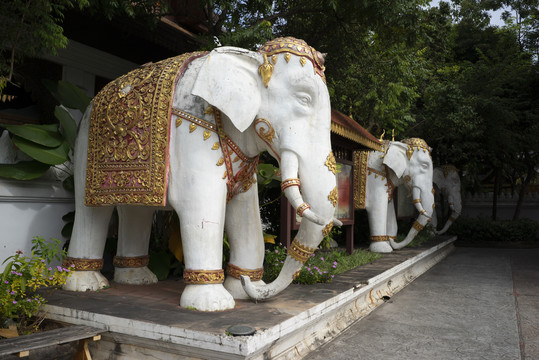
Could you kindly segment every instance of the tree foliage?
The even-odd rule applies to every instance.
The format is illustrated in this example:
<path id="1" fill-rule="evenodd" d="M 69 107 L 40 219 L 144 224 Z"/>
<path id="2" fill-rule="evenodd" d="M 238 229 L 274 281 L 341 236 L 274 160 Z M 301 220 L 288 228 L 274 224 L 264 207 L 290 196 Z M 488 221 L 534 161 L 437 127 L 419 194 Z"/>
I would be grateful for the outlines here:
<path id="1" fill-rule="evenodd" d="M 286 21 L 277 21 L 275 27 L 279 35 L 291 35 L 303 39 L 320 51 L 328 54 L 326 60 L 326 73 L 333 107 L 351 116 L 362 125 L 375 133 L 380 134 L 385 129 L 395 129 L 402 132 L 414 121 L 410 111 L 417 97 L 417 79 L 423 65 L 420 50 L 413 47 L 420 35 L 421 6 L 426 2 L 415 0 L 386 2 L 376 1 L 349 1 L 345 2 L 323 1 L 286 1 L 275 9 L 287 15 Z"/>
<path id="2" fill-rule="evenodd" d="M 431 71 L 426 82 L 416 111 L 422 126 L 417 129 L 435 150 L 435 160 L 439 163 L 453 163 L 466 172 L 468 187 L 477 190 L 485 181 L 494 185 L 493 218 L 496 218 L 496 202 L 503 183 L 508 185 L 512 191 L 517 191 L 522 202 L 526 188 L 536 176 L 539 148 L 538 136 L 539 104 L 537 96 L 532 89 L 537 88 L 538 80 L 536 50 L 523 46 L 523 39 L 529 35 L 521 32 L 525 29 L 508 22 L 507 26 L 500 28 L 489 26 L 486 10 L 498 9 L 501 5 L 510 5 L 517 2 L 488 2 L 482 3 L 470 0 L 455 1 L 451 14 L 453 21 L 448 31 L 449 45 L 446 57 L 430 58 Z M 519 206 L 514 216 L 518 217 Z"/>
<path id="3" fill-rule="evenodd" d="M 515 191 L 523 192 L 534 179 L 539 161 L 538 133 L 539 113 L 537 96 L 539 49 L 539 0 L 463 0 L 441 1 L 437 7 L 430 7 L 427 0 L 347 0 L 198 0 L 199 20 L 209 31 L 203 36 L 207 50 L 219 45 L 237 46 L 255 50 L 269 39 L 279 36 L 292 36 L 303 39 L 318 50 L 326 54 L 326 77 L 333 107 L 352 117 L 375 135 L 395 129 L 397 137 L 422 137 L 434 148 L 433 157 L 437 164 L 453 163 L 466 172 L 472 186 L 477 187 L 490 176 L 499 182 L 508 182 Z M 63 11 L 74 6 L 82 7 L 88 4 L 87 0 L 15 0 L 10 3 L 0 2 L 0 24 L 9 31 L 0 33 L 0 43 L 4 44 L 0 66 L 4 79 L 9 78 L 10 54 L 34 55 L 42 51 L 51 51 L 65 45 L 60 28 Z M 159 0 L 94 0 L 85 11 L 110 18 L 122 16 L 157 19 L 164 14 L 174 15 L 174 11 L 187 8 L 188 1 L 174 0 L 169 10 Z M 489 21 L 490 11 L 504 9 L 505 27 L 491 27 Z"/>
<path id="4" fill-rule="evenodd" d="M 76 6 L 82 8 L 88 5 L 88 0 L 13 0 L 0 2 L 0 25 L 0 95 L 2 89 L 8 81 L 12 81 L 15 65 L 24 57 L 32 57 L 45 52 L 55 54 L 57 49 L 64 48 L 67 44 L 61 25 L 65 11 Z"/>
<path id="5" fill-rule="evenodd" d="M 62 24 L 66 13 L 72 9 L 85 10 L 90 14 L 101 14 L 110 20 L 121 16 L 146 20 L 146 23 L 156 22 L 168 9 L 165 2 L 152 0 L 19 0 L 0 1 L 0 96 L 7 82 L 13 82 L 15 73 L 16 65 L 24 59 L 46 54 L 56 54 L 57 50 L 66 47 L 68 41 L 63 32 Z"/>

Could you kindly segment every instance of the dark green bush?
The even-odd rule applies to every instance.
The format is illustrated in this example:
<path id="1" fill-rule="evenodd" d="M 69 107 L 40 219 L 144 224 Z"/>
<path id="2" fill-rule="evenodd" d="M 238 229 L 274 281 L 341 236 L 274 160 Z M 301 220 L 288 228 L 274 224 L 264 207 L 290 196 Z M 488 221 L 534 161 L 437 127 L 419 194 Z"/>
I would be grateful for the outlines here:
<path id="1" fill-rule="evenodd" d="M 538 235 L 539 233 L 539 223 L 529 219 L 522 219 L 514 221 L 495 221 L 483 218 L 459 218 L 449 229 L 448 234 L 454 235 L 458 236 L 459 241 L 465 243 L 494 242 L 505 242 L 509 243 L 520 242 L 531 243 L 539 241 Z"/>

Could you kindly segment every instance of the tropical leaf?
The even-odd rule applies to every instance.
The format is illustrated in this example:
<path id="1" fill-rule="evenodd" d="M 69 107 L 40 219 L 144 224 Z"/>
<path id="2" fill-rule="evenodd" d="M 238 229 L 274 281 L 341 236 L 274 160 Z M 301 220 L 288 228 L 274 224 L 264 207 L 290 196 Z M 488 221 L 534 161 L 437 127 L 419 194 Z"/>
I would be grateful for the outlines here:
<path id="1" fill-rule="evenodd" d="M 66 178 L 64 180 L 62 183 L 63 187 L 68 191 L 74 193 L 74 178 L 73 173 Z"/>
<path id="2" fill-rule="evenodd" d="M 55 97 L 58 102 L 66 106 L 66 107 L 80 110 L 81 112 L 85 112 L 91 100 L 79 87 L 69 82 L 63 81 L 54 82 L 50 80 L 44 79 L 42 81 L 45 86 L 51 93 Z"/>
<path id="3" fill-rule="evenodd" d="M 58 133 L 58 129 L 57 125 L 44 125 L 26 124 L 24 125 L 1 125 L 4 127 L 10 132 L 18 137 L 43 146 L 52 148 L 57 147 L 61 145 L 63 141 L 62 135 Z"/>
<path id="4" fill-rule="evenodd" d="M 59 102 L 67 107 L 77 109 L 84 113 L 86 109 L 90 103 L 90 99 L 80 88 L 73 84 L 68 82 L 63 81 L 59 81 L 58 86 Z"/>
<path id="5" fill-rule="evenodd" d="M 50 167 L 49 165 L 42 163 L 38 161 L 24 161 L 14 164 L 0 164 L 0 177 L 9 178 L 19 180 L 29 180 L 38 178 L 44 174 Z"/>
<path id="6" fill-rule="evenodd" d="M 62 125 L 62 129 L 61 129 L 65 139 L 72 149 L 74 148 L 77 131 L 77 125 L 75 121 L 67 109 L 67 108 L 62 105 L 55 107 L 54 113 L 56 117 Z"/>
<path id="7" fill-rule="evenodd" d="M 150 253 L 150 258 L 148 268 L 157 276 L 158 280 L 166 280 L 169 274 L 171 266 L 170 261 L 170 257 L 167 252 L 163 251 L 160 252 Z"/>
<path id="8" fill-rule="evenodd" d="M 277 184 L 280 180 L 280 177 L 278 175 L 278 171 L 279 169 L 271 164 L 263 163 L 259 164 L 258 165 L 257 180 L 259 184 L 264 185 L 268 185 L 274 180 L 275 180 Z"/>
<path id="9" fill-rule="evenodd" d="M 61 231 L 62 236 L 66 238 L 71 238 L 72 233 L 73 231 L 73 227 L 74 223 L 73 222 L 69 222 L 64 225 Z"/>
<path id="10" fill-rule="evenodd" d="M 70 222 L 74 221 L 75 215 L 75 211 L 71 211 L 62 216 L 62 220 L 66 222 Z"/>
<path id="11" fill-rule="evenodd" d="M 14 136 L 12 140 L 15 145 L 22 151 L 28 155 L 36 160 L 46 164 L 53 165 L 58 165 L 68 161 L 69 144 L 64 141 L 58 146 L 53 148 L 40 145 L 30 141 L 18 136 Z"/>

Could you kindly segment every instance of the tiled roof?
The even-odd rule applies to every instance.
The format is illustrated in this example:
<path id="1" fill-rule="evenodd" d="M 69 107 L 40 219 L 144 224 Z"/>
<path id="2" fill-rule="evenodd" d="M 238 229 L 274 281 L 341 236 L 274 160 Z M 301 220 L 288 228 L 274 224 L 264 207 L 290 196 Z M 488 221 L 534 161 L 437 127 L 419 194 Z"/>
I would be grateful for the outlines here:
<path id="1" fill-rule="evenodd" d="M 343 137 L 374 150 L 381 151 L 382 143 L 355 121 L 351 118 L 332 108 L 331 115 L 332 122 L 331 125 L 331 131 L 336 134 Z"/>

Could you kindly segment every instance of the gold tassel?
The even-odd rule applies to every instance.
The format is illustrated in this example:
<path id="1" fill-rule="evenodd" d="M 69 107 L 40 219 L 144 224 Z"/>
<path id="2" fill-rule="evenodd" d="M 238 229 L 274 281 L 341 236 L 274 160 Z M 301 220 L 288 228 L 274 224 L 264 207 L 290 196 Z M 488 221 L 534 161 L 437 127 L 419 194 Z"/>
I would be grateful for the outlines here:
<path id="1" fill-rule="evenodd" d="M 262 78 L 263 83 L 265 87 L 268 87 L 273 71 L 274 68 L 272 64 L 268 62 L 267 55 L 263 54 L 264 59 L 264 63 L 263 64 L 259 66 L 259 72 Z"/>

